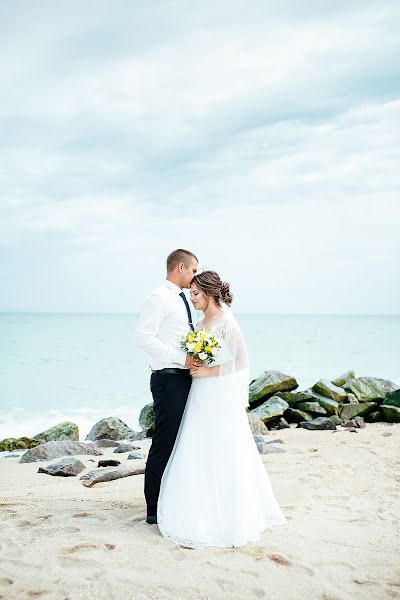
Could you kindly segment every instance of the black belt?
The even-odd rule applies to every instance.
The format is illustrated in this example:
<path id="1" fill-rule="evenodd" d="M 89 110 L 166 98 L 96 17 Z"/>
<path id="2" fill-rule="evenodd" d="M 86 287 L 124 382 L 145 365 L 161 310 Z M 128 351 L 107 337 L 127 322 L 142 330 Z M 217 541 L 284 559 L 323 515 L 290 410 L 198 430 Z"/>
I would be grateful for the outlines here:
<path id="1" fill-rule="evenodd" d="M 173 368 L 163 368 L 165 369 L 155 370 L 151 369 L 152 373 L 159 374 L 177 374 L 181 375 L 186 374 L 190 374 L 189 369 Z"/>

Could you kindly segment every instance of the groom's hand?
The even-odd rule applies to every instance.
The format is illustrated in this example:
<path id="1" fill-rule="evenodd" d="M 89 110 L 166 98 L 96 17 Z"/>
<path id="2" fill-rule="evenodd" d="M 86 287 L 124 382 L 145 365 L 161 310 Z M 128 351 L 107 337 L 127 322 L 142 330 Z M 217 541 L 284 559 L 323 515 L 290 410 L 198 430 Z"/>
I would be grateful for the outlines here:
<path id="1" fill-rule="evenodd" d="M 186 356 L 185 367 L 191 368 L 191 367 L 199 365 L 200 367 L 200 361 L 196 360 L 193 356 L 188 355 Z"/>

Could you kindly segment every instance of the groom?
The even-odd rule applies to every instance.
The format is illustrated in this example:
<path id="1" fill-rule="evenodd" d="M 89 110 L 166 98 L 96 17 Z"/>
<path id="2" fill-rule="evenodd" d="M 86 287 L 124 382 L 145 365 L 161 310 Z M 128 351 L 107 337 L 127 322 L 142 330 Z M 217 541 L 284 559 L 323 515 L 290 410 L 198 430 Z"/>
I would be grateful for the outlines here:
<path id="1" fill-rule="evenodd" d="M 146 299 L 136 330 L 136 344 L 150 356 L 151 369 L 150 388 L 152 393 L 155 418 L 155 426 L 145 472 L 144 490 L 147 507 L 147 523 L 157 523 L 157 505 L 162 476 L 173 448 L 192 382 L 189 369 L 196 361 L 180 348 L 181 339 L 193 326 L 191 312 L 183 288 L 189 288 L 198 267 L 198 258 L 188 250 L 177 249 L 167 257 L 167 275 L 165 281 Z"/>

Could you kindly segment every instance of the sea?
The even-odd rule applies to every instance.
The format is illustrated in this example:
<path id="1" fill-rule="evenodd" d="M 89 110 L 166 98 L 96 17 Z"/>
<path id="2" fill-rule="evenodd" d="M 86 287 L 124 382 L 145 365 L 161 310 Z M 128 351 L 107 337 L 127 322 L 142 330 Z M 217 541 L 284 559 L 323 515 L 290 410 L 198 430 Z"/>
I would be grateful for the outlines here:
<path id="1" fill-rule="evenodd" d="M 117 416 L 135 430 L 141 430 L 138 420 L 141 408 L 152 400 L 149 385 L 150 371 L 148 357 L 135 347 L 134 334 L 138 314 L 17 313 L 0 313 L 0 440 L 6 437 L 32 436 L 64 420 L 74 421 L 79 427 L 80 440 L 84 440 L 94 424 L 103 417 Z M 349 370 L 354 370 L 357 376 L 371 376 L 388 379 L 400 384 L 400 315 L 306 315 L 236 314 L 244 335 L 249 353 L 251 379 L 255 378 L 266 370 L 277 370 L 295 377 L 298 383 L 298 391 L 310 387 L 320 378 L 332 379 Z"/>

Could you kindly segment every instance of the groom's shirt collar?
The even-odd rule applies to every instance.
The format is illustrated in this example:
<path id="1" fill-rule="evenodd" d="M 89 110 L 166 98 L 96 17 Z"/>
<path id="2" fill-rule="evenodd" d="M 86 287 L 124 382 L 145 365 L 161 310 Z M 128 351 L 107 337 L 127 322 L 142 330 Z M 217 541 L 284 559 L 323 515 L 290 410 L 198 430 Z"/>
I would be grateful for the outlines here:
<path id="1" fill-rule="evenodd" d="M 176 294 L 180 294 L 182 291 L 182 289 L 174 283 L 171 281 L 166 279 L 164 282 L 165 285 Z"/>

